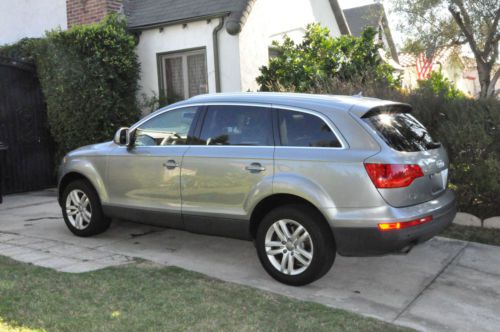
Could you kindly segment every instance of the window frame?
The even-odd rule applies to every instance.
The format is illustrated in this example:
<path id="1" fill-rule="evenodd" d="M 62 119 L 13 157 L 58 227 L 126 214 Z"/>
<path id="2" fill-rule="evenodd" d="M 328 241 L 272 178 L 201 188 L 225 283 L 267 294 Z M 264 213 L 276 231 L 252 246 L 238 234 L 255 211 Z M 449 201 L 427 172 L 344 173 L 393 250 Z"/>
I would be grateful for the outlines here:
<path id="1" fill-rule="evenodd" d="M 157 60 L 157 69 L 159 94 L 165 96 L 165 98 L 168 98 L 168 94 L 166 90 L 167 84 L 167 78 L 164 72 L 164 65 L 165 59 L 182 57 L 181 66 L 182 66 L 183 88 L 184 93 L 183 100 L 189 99 L 189 79 L 188 70 L 187 57 L 191 55 L 198 55 L 203 54 L 205 59 L 205 65 L 204 69 L 206 74 L 207 82 L 207 94 L 209 91 L 209 83 L 207 57 L 207 51 L 206 47 L 197 47 L 193 48 L 171 51 L 158 53 L 156 54 Z"/>
<path id="2" fill-rule="evenodd" d="M 166 113 L 171 111 L 175 111 L 187 108 L 194 108 L 196 109 L 194 117 L 188 130 L 186 144 L 174 145 L 166 145 L 136 146 L 134 142 L 133 148 L 157 148 L 180 147 L 185 147 L 193 145 L 192 144 L 195 132 L 200 121 L 200 117 L 205 107 L 202 105 L 194 104 L 186 105 L 179 105 L 181 106 L 165 109 L 161 109 L 155 112 L 151 113 L 151 115 L 144 118 L 132 126 L 129 130 L 135 137 L 136 131 L 140 126 L 153 119 Z"/>
<path id="3" fill-rule="evenodd" d="M 227 102 L 223 102 L 219 103 L 215 102 L 213 103 L 204 103 L 202 111 L 200 113 L 199 120 L 196 127 L 194 134 L 194 139 L 191 141 L 197 142 L 201 141 L 201 133 L 207 117 L 209 107 L 220 106 L 228 106 L 251 107 L 268 109 L 267 111 L 271 112 L 271 120 L 272 118 L 271 131 L 272 131 L 271 136 L 273 141 L 273 145 L 216 145 L 192 144 L 197 146 L 216 147 L 224 147 L 253 148 L 257 148 L 261 147 L 268 148 L 270 147 L 273 148 L 277 146 L 278 142 L 276 139 L 276 132 L 275 128 L 276 124 L 276 117 L 275 115 L 276 111 L 272 108 L 270 104 L 248 103 Z"/>
<path id="4" fill-rule="evenodd" d="M 284 148 L 301 149 L 324 149 L 333 150 L 331 149 L 340 150 L 347 149 L 348 146 L 344 138 L 340 132 L 332 122 L 322 114 L 318 112 L 307 110 L 300 108 L 287 106 L 273 105 L 276 114 L 275 115 L 276 118 L 274 130 L 276 134 L 274 135 L 278 137 L 276 147 Z M 312 147 L 306 146 L 294 146 L 282 145 L 281 134 L 279 126 L 279 122 L 280 118 L 279 114 L 279 110 L 292 111 L 309 114 L 318 118 L 326 124 L 337 139 L 340 144 L 340 147 L 322 147 L 316 146 Z"/>
<path id="5" fill-rule="evenodd" d="M 185 146 L 197 146 L 226 148 L 230 147 L 245 148 L 257 148 L 262 147 L 267 148 L 271 147 L 278 148 L 303 149 L 314 149 L 343 150 L 348 149 L 349 145 L 341 133 L 333 123 L 324 115 L 318 112 L 297 107 L 277 104 L 242 102 L 203 102 L 199 103 L 184 103 L 175 107 L 167 106 L 152 113 L 139 121 L 130 128 L 131 133 L 142 124 L 150 119 L 163 113 L 181 108 L 190 107 L 197 107 L 198 109 L 189 132 L 189 137 L 188 142 Z M 272 111 L 274 146 L 256 146 L 234 145 L 205 145 L 196 143 L 200 136 L 206 113 L 208 106 L 219 106 L 217 105 L 232 106 L 250 106 L 268 108 Z M 281 145 L 281 140 L 278 125 L 278 114 L 280 109 L 300 112 L 310 114 L 319 118 L 325 122 L 336 136 L 342 147 L 303 147 L 285 146 Z"/>

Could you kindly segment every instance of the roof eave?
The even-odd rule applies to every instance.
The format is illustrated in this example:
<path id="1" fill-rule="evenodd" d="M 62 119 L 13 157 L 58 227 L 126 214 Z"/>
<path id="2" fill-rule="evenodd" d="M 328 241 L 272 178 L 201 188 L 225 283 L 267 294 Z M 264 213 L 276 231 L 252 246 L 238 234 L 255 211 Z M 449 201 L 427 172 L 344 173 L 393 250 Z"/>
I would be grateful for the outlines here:
<path id="1" fill-rule="evenodd" d="M 218 13 L 187 18 L 172 21 L 156 22 L 154 23 L 135 26 L 129 26 L 127 27 L 129 31 L 139 31 L 176 25 L 190 23 L 198 21 L 209 20 L 217 18 L 224 17 L 230 14 L 230 12 L 222 12 Z"/>
<path id="2" fill-rule="evenodd" d="M 337 0 L 329 0 L 329 2 L 336 20 L 338 26 L 341 34 L 346 35 L 351 35 L 351 32 L 349 28 L 345 17 L 343 11 L 340 6 Z"/>

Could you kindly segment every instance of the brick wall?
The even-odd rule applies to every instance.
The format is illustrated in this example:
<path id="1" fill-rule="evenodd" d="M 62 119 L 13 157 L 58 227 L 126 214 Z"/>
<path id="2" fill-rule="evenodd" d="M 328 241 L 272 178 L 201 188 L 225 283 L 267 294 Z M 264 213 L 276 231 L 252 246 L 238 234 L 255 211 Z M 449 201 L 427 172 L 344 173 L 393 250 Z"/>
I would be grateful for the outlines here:
<path id="1" fill-rule="evenodd" d="M 95 23 L 100 21 L 106 15 L 113 12 L 120 12 L 122 5 L 122 0 L 66 0 L 67 20 L 68 28 L 75 25 Z"/>

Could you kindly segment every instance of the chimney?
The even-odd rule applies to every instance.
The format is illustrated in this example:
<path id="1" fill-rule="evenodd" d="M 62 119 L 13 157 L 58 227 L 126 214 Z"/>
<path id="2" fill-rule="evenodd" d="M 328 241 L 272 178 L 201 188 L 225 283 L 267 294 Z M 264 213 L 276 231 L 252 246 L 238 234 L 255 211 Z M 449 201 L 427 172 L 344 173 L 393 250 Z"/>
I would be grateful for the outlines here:
<path id="1" fill-rule="evenodd" d="M 107 15 L 114 12 L 120 12 L 122 8 L 122 0 L 66 0 L 67 18 L 67 24 L 69 28 L 75 25 L 96 23 L 102 20 Z"/>

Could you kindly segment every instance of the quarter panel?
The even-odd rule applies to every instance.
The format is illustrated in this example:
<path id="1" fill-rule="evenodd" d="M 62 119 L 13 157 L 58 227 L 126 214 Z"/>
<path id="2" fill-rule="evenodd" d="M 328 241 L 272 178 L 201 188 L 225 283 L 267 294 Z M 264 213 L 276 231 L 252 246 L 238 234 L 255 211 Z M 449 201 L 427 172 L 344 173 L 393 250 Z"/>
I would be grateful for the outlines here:
<path id="1" fill-rule="evenodd" d="M 376 207 L 386 204 L 372 184 L 363 165 L 363 161 L 376 152 L 372 150 L 361 150 L 326 148 L 309 148 L 277 147 L 275 154 L 275 179 L 273 187 L 273 193 L 290 193 L 310 200 L 314 204 L 321 208 L 341 207 L 345 208 L 358 207 Z"/>

